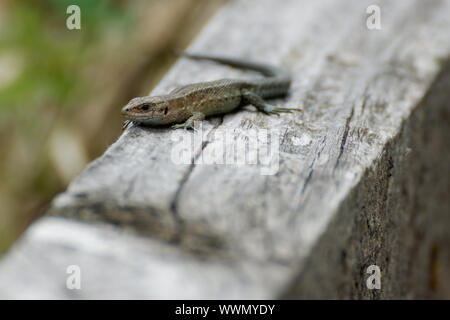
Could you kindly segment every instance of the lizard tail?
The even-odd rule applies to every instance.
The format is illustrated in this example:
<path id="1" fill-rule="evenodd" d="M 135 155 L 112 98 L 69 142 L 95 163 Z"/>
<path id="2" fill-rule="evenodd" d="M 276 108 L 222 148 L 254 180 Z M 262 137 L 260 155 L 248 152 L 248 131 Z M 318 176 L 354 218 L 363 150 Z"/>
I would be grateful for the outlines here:
<path id="1" fill-rule="evenodd" d="M 186 57 L 196 60 L 206 60 L 215 62 L 239 68 L 243 69 L 247 69 L 257 71 L 269 77 L 286 78 L 284 79 L 290 80 L 290 76 L 286 71 L 282 69 L 277 67 L 255 62 L 241 59 L 236 59 L 232 58 L 213 55 L 198 54 L 185 52 L 181 51 L 175 51 L 175 54 Z"/>

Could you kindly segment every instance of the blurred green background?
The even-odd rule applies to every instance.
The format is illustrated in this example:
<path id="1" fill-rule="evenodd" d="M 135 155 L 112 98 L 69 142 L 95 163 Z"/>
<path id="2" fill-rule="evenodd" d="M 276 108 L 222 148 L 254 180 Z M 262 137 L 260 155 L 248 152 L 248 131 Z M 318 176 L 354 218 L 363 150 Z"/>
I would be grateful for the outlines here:
<path id="1" fill-rule="evenodd" d="M 148 93 L 175 60 L 172 50 L 185 47 L 195 36 L 208 19 L 224 4 L 225 0 L 137 0 L 133 1 L 117 0 L 46 0 L 42 1 L 26 0 L 0 0 L 0 7 L 0 254 L 5 251 L 29 224 L 34 219 L 43 213 L 54 195 L 64 190 L 71 179 L 83 169 L 88 162 L 100 155 L 121 134 L 121 123 L 120 108 L 131 98 Z M 66 21 L 70 14 L 66 13 L 67 7 L 74 4 L 81 8 L 81 30 L 69 30 L 66 26 Z"/>

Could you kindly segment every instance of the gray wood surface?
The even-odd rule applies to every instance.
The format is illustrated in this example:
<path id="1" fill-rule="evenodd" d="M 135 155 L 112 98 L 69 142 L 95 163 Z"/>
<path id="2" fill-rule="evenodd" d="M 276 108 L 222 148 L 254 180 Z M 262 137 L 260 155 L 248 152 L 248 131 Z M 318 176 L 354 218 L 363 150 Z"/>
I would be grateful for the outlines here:
<path id="1" fill-rule="evenodd" d="M 250 132 L 267 132 L 281 141 L 269 173 L 264 165 L 176 163 L 173 152 L 180 145 L 177 138 L 193 139 L 195 133 L 188 131 L 132 126 L 98 159 L 89 165 L 53 202 L 49 212 L 59 217 L 45 217 L 33 225 L 0 262 L 0 297 L 7 298 L 338 298 L 407 298 L 450 297 L 448 273 L 450 254 L 448 192 L 448 148 L 450 23 L 450 1 L 377 1 L 381 11 L 381 30 L 369 30 L 366 26 L 368 1 L 239 0 L 230 2 L 204 29 L 189 50 L 248 58 L 283 65 L 294 76 L 290 97 L 271 101 L 276 105 L 302 107 L 304 112 L 274 117 L 255 112 L 251 106 L 239 112 L 206 120 L 202 128 L 205 142 L 193 145 L 192 159 L 205 158 L 223 145 L 222 133 L 227 132 L 226 151 L 241 147 Z M 181 59 L 152 93 L 166 93 L 178 85 L 229 77 L 260 76 L 227 67 Z M 82 290 L 68 290 L 65 286 L 67 265 L 80 265 L 82 272 Z M 368 290 L 366 268 L 370 265 L 378 265 L 383 273 L 381 290 Z"/>

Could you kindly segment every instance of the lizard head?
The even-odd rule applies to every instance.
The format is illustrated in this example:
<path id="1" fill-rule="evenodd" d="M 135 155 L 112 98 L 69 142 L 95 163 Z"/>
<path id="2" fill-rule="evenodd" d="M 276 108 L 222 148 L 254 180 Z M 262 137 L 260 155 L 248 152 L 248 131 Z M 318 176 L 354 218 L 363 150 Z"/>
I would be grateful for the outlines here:
<path id="1" fill-rule="evenodd" d="M 168 101 L 161 96 L 155 96 L 151 97 L 147 96 L 148 97 L 140 97 L 132 99 L 128 104 L 123 107 L 121 112 L 124 117 L 132 121 L 140 123 L 154 125 L 158 125 L 167 123 L 167 118 L 171 115 L 168 115 L 170 107 Z"/>

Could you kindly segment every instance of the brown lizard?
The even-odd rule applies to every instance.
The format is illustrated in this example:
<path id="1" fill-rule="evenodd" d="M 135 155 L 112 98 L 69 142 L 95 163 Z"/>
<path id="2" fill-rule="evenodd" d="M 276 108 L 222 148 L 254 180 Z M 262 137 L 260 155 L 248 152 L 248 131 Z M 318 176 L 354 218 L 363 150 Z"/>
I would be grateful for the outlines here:
<path id="1" fill-rule="evenodd" d="M 264 113 L 269 114 L 291 113 L 293 111 L 302 111 L 302 109 L 277 107 L 267 103 L 262 99 L 286 95 L 290 87 L 291 79 L 285 71 L 279 68 L 263 64 L 242 60 L 206 55 L 182 53 L 187 57 L 195 59 L 209 60 L 240 68 L 258 71 L 268 77 L 251 80 L 223 79 L 215 81 L 190 84 L 175 89 L 167 95 L 138 97 L 131 100 L 127 105 L 122 108 L 122 114 L 128 119 L 123 126 L 127 127 L 130 121 L 145 125 L 161 125 L 174 124 L 171 128 L 194 128 L 194 122 L 203 120 L 207 116 L 227 113 L 245 104 L 251 104 Z"/>

